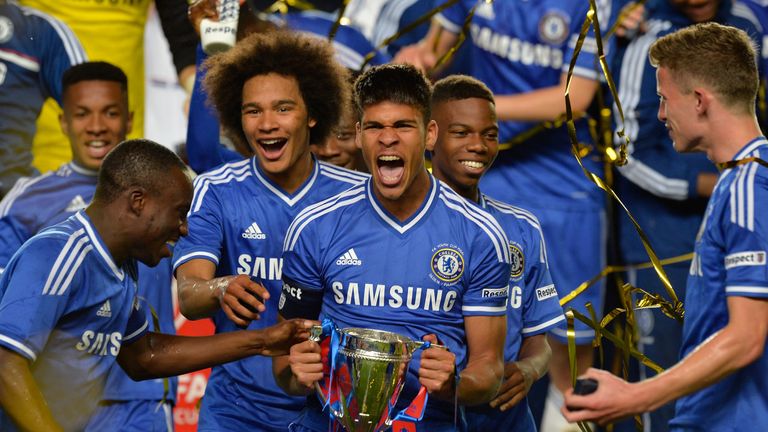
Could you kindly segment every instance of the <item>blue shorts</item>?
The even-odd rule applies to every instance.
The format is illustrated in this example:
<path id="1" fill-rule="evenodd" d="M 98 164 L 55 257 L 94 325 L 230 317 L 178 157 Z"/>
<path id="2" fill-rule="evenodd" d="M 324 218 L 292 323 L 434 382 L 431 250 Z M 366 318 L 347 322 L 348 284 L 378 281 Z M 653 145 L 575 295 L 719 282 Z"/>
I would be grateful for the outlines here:
<path id="1" fill-rule="evenodd" d="M 290 424 L 298 415 L 300 411 L 292 411 L 268 405 L 265 396 L 261 400 L 255 395 L 249 396 L 225 373 L 220 369 L 214 368 L 203 396 L 198 423 L 198 432 L 209 432 L 251 430 L 263 432 L 285 432 Z M 271 371 L 265 371 L 262 373 L 271 373 Z"/>
<path id="2" fill-rule="evenodd" d="M 606 265 L 605 251 L 607 234 L 604 211 L 587 209 L 569 210 L 541 209 L 529 206 L 525 207 L 539 219 L 546 244 L 546 250 L 551 275 L 561 299 L 583 283 L 598 275 Z M 605 289 L 604 281 L 600 280 L 563 306 L 565 312 L 571 307 L 585 316 L 590 316 L 584 304 L 591 302 L 598 319 L 602 317 Z M 590 344 L 594 337 L 594 330 L 576 318 L 574 324 L 577 344 L 581 345 Z M 566 320 L 562 320 L 550 333 L 557 340 L 565 344 L 567 340 L 566 334 L 567 326 Z"/>
<path id="3" fill-rule="evenodd" d="M 484 431 L 489 432 L 493 431 L 504 432 L 537 432 L 536 424 L 528 404 L 528 399 L 525 398 L 510 409 L 503 412 L 496 408 L 492 408 L 487 404 L 465 408 L 468 431 Z"/>
<path id="4" fill-rule="evenodd" d="M 156 400 L 133 400 L 129 401 L 112 401 L 100 405 L 84 430 L 97 432 L 106 431 L 139 432 L 174 432 L 174 422 L 172 412 L 172 405 L 169 401 L 161 404 Z"/>

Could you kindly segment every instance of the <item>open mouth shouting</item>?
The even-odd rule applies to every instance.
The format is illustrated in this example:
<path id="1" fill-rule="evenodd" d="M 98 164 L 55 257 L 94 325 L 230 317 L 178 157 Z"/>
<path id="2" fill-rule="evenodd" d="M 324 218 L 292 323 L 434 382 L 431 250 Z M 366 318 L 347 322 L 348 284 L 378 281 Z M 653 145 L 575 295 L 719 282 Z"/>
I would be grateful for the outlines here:
<path id="1" fill-rule="evenodd" d="M 394 155 L 380 155 L 376 161 L 377 169 L 379 176 L 382 185 L 392 187 L 397 186 L 403 178 L 405 162 L 400 156 Z"/>
<path id="2" fill-rule="evenodd" d="M 288 138 L 270 138 L 268 139 L 260 139 L 256 140 L 257 143 L 262 152 L 263 156 L 268 160 L 273 161 L 277 160 L 283 155 L 285 147 L 288 142 Z"/>

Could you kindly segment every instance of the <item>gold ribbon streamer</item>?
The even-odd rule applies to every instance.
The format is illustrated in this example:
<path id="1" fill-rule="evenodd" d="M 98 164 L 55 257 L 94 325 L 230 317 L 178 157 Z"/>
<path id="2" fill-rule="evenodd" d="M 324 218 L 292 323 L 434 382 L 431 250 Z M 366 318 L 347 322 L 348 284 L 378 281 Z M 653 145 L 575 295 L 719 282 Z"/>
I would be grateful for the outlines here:
<path id="1" fill-rule="evenodd" d="M 283 15 L 287 14 L 290 7 L 301 10 L 312 10 L 317 8 L 313 4 L 307 1 L 301 0 L 277 0 L 273 4 L 266 8 L 265 13 L 279 13 Z"/>
<path id="2" fill-rule="evenodd" d="M 567 327 L 566 334 L 567 338 L 568 354 L 570 371 L 571 387 L 575 386 L 577 377 L 577 367 L 575 341 L 574 314 L 573 309 L 569 309 L 565 314 Z M 578 422 L 577 425 L 582 432 L 591 432 L 590 426 L 583 422 Z"/>
<path id="3" fill-rule="evenodd" d="M 339 9 L 337 15 L 336 19 L 330 29 L 328 37 L 329 42 L 333 41 L 344 17 L 345 12 L 350 0 L 343 0 L 342 4 Z"/>
<path id="4" fill-rule="evenodd" d="M 768 168 L 768 162 L 760 158 L 756 157 L 750 157 L 746 158 L 717 164 L 717 168 L 721 171 L 734 168 L 734 167 L 754 162 L 759 164 L 767 168 Z"/>
<path id="5" fill-rule="evenodd" d="M 572 152 L 584 173 L 590 180 L 607 193 L 621 206 L 632 222 L 638 234 L 658 276 L 674 305 L 673 310 L 682 310 L 682 306 L 660 262 L 647 237 L 634 217 L 615 192 L 598 176 L 585 168 L 579 155 L 577 144 L 578 144 L 570 99 L 570 88 L 575 64 L 591 24 L 594 28 L 600 64 L 607 81 L 613 92 L 615 88 L 605 58 L 596 9 L 595 0 L 589 0 L 590 8 L 587 14 L 574 50 L 574 55 L 570 63 L 566 78 L 566 86 L 565 97 L 568 135 L 572 145 Z M 620 106 L 617 96 L 614 101 Z M 622 133 L 616 132 L 626 140 Z M 623 118 L 622 109 L 618 110 Z M 682 320 L 682 315 L 676 318 Z"/>
<path id="6" fill-rule="evenodd" d="M 465 18 L 461 31 L 458 36 L 457 40 L 451 48 L 438 59 L 435 65 L 431 70 L 427 72 L 428 77 L 432 72 L 440 67 L 454 56 L 455 52 L 459 49 L 465 40 L 476 9 L 482 2 L 479 1 L 474 5 Z M 494 0 L 482 0 L 487 4 L 492 4 Z"/>

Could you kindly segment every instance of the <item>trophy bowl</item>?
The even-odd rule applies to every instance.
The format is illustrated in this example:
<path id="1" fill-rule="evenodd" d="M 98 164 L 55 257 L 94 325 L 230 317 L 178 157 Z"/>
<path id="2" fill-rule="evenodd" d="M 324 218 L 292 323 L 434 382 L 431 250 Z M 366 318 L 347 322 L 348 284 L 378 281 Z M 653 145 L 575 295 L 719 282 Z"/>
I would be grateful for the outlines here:
<path id="1" fill-rule="evenodd" d="M 316 389 L 320 397 L 330 408 L 332 417 L 345 428 L 347 432 L 378 432 L 387 428 L 393 423 L 392 411 L 403 387 L 408 366 L 414 351 L 422 347 L 425 343 L 391 332 L 362 328 L 333 329 L 338 334 L 337 347 L 329 349 L 330 374 L 324 385 L 317 384 Z"/>

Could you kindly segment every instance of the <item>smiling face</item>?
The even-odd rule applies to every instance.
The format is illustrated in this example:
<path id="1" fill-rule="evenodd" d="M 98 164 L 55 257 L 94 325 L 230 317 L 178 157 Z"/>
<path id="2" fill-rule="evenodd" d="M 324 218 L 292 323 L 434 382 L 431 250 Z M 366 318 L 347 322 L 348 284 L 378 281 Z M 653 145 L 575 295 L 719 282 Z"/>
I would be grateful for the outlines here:
<path id="1" fill-rule="evenodd" d="M 670 71 L 664 67 L 659 67 L 656 72 L 657 80 L 657 93 L 660 99 L 658 114 L 658 120 L 664 122 L 676 151 L 681 152 L 701 151 L 702 134 L 697 126 L 699 115 L 696 109 L 697 101 L 694 91 L 686 94 L 681 91 L 680 87 L 675 81 Z"/>
<path id="2" fill-rule="evenodd" d="M 432 145 L 437 136 L 437 126 L 433 120 L 425 125 L 422 113 L 413 106 L 388 102 L 381 102 L 364 108 L 362 117 L 357 126 L 358 130 L 357 138 L 363 152 L 363 156 L 372 175 L 375 194 L 385 204 L 403 200 L 411 204 L 420 203 L 429 188 L 429 179 L 424 160 L 425 145 Z"/>
<path id="3" fill-rule="evenodd" d="M 309 137 L 310 129 L 317 122 L 309 117 L 306 106 L 295 78 L 271 73 L 252 77 L 243 85 L 241 115 L 242 127 L 249 144 L 265 173 L 279 184 L 288 179 L 300 180 L 299 184 L 308 176 L 311 169 L 309 151 Z"/>
<path id="4" fill-rule="evenodd" d="M 432 116 L 438 126 L 438 136 L 433 148 L 428 148 L 432 153 L 432 166 L 434 175 L 445 182 L 465 198 L 476 201 L 478 197 L 478 184 L 482 176 L 488 169 L 498 153 L 498 128 L 494 105 L 481 97 L 456 100 L 449 100 L 436 104 L 432 109 Z"/>
<path id="5" fill-rule="evenodd" d="M 98 170 L 104 157 L 120 142 L 124 141 L 132 126 L 132 114 L 128 110 L 127 96 L 118 82 L 94 80 L 78 82 L 68 87 L 63 96 L 63 114 L 59 118 L 61 128 L 69 139 L 72 150 L 74 162 L 83 167 L 94 171 Z"/>
<path id="6" fill-rule="evenodd" d="M 191 182 L 185 173 L 179 168 L 173 168 L 171 172 L 167 174 L 167 180 L 163 182 L 164 185 L 159 193 L 149 193 L 144 196 L 144 204 L 141 215 L 141 220 L 137 222 L 144 228 L 136 237 L 137 241 L 132 256 L 149 266 L 156 266 L 162 258 L 172 256 L 167 243 L 175 243 L 182 236 L 186 236 L 188 232 L 187 219 L 187 214 L 190 209 L 193 191 Z"/>

